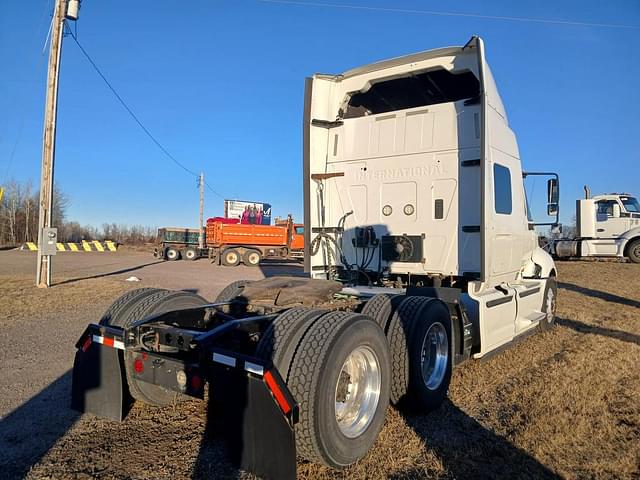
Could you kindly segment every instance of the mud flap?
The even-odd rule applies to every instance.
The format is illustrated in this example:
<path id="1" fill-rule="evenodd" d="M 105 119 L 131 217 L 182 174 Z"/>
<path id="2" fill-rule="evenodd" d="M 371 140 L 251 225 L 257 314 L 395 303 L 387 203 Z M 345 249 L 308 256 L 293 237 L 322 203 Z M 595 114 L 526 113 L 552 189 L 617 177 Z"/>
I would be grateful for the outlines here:
<path id="1" fill-rule="evenodd" d="M 221 408 L 222 424 L 227 441 L 229 457 L 236 465 L 265 479 L 292 480 L 296 479 L 296 454 L 294 426 L 298 419 L 298 408 L 296 404 L 277 371 L 264 369 L 264 375 L 256 375 L 233 369 L 214 368 L 211 390 L 214 400 Z"/>
<path id="2" fill-rule="evenodd" d="M 75 356 L 72 378 L 72 391 L 71 408 L 81 412 L 91 413 L 100 417 L 120 421 L 124 419 L 133 404 L 133 400 L 129 392 L 124 372 L 124 363 L 121 351 L 93 340 L 106 337 L 96 337 L 89 328 L 78 342 L 78 349 Z"/>

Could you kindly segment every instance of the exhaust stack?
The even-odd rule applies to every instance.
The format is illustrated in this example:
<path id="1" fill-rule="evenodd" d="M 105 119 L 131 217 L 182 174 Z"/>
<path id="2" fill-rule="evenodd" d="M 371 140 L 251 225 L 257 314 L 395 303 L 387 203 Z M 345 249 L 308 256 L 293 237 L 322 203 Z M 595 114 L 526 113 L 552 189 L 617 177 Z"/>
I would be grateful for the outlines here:
<path id="1" fill-rule="evenodd" d="M 589 199 L 591 198 L 590 189 L 587 185 L 583 185 L 585 186 L 583 187 L 585 192 L 585 199 Z"/>

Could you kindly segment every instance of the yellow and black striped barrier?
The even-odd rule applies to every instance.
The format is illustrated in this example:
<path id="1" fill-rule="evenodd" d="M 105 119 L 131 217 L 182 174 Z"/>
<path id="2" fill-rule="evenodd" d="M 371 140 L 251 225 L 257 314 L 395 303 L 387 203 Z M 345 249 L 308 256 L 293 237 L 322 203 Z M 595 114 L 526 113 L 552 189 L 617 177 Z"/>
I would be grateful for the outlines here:
<path id="1" fill-rule="evenodd" d="M 57 242 L 56 247 L 57 251 L 64 252 L 64 251 L 77 252 L 116 252 L 119 244 L 108 240 L 103 242 L 97 241 L 82 241 L 81 243 L 69 242 Z M 37 245 L 33 242 L 27 242 L 23 245 L 22 250 L 36 251 L 38 250 Z"/>

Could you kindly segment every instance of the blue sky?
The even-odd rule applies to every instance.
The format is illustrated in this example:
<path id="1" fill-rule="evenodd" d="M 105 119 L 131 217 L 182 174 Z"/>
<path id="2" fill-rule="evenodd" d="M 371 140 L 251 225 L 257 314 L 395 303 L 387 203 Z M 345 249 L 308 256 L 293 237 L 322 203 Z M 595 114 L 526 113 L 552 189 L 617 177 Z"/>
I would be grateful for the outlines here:
<path id="1" fill-rule="evenodd" d="M 556 170 L 561 176 L 563 221 L 569 221 L 586 182 L 594 192 L 630 191 L 640 195 L 640 64 L 637 43 L 640 28 L 606 28 L 392 12 L 266 3 L 255 0 L 190 1 L 138 0 L 131 2 L 83 1 L 77 32 L 80 42 L 151 132 L 190 170 L 205 170 L 208 183 L 225 197 L 271 202 L 276 216 L 291 213 L 302 219 L 301 156 L 301 129 L 304 77 L 316 72 L 335 73 L 377 60 L 443 46 L 464 44 L 473 33 L 484 37 L 489 61 L 519 143 L 525 170 Z M 132 121 L 88 63 L 69 36 L 64 44 L 59 100 L 56 181 L 71 198 L 68 218 L 97 226 L 107 222 L 151 225 L 197 225 L 198 195 L 195 179 L 169 161 Z M 39 182 L 46 62 L 42 50 L 52 11 L 52 0 L 0 1 L 0 184 L 10 178 Z M 640 26 L 640 3 L 636 0 L 597 1 L 583 0 L 525 2 L 501 1 L 379 1 L 329 2 L 360 6 L 428 10 Z M 206 216 L 222 214 L 222 199 L 206 190 Z"/>

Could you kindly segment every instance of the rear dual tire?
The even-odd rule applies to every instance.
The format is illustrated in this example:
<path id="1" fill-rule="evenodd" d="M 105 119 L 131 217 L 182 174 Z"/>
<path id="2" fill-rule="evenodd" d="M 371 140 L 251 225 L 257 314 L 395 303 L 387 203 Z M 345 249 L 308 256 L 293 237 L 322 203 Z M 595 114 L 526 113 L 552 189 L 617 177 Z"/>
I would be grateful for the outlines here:
<path id="1" fill-rule="evenodd" d="M 381 328 L 368 316 L 346 312 L 292 309 L 279 316 L 264 334 L 256 351 L 262 358 L 272 360 L 282 375 L 300 406 L 300 421 L 296 429 L 296 451 L 306 459 L 335 468 L 347 466 L 362 458 L 373 445 L 383 424 L 389 396 L 390 368 L 388 346 Z"/>
<path id="2" fill-rule="evenodd" d="M 438 407 L 446 398 L 453 368 L 452 329 L 449 309 L 442 301 L 429 297 L 407 296 L 387 294 L 378 294 L 368 301 L 362 309 L 362 313 L 372 316 L 385 331 L 391 354 L 392 379 L 390 398 L 392 403 L 396 405 L 402 404 L 421 411 L 430 411 Z"/>
<path id="3" fill-rule="evenodd" d="M 218 295 L 215 300 L 216 303 L 221 302 L 227 302 L 241 296 L 246 286 L 251 283 L 249 280 L 239 280 L 231 283 L 226 286 Z"/>
<path id="4" fill-rule="evenodd" d="M 241 257 L 238 251 L 234 249 L 225 250 L 222 254 L 221 263 L 225 266 L 236 266 L 241 262 Z"/>
<path id="5" fill-rule="evenodd" d="M 250 266 L 254 267 L 259 265 L 259 264 L 262 259 L 261 253 L 257 250 L 247 250 L 243 255 L 243 262 L 246 266 Z"/>
<path id="6" fill-rule="evenodd" d="M 175 248 L 171 247 L 166 249 L 165 254 L 165 258 L 170 261 L 176 261 L 180 259 L 181 258 L 180 251 Z"/>
<path id="7" fill-rule="evenodd" d="M 188 247 L 182 252 L 182 256 L 185 260 L 194 261 L 198 259 L 199 258 L 198 251 L 193 247 Z"/>

